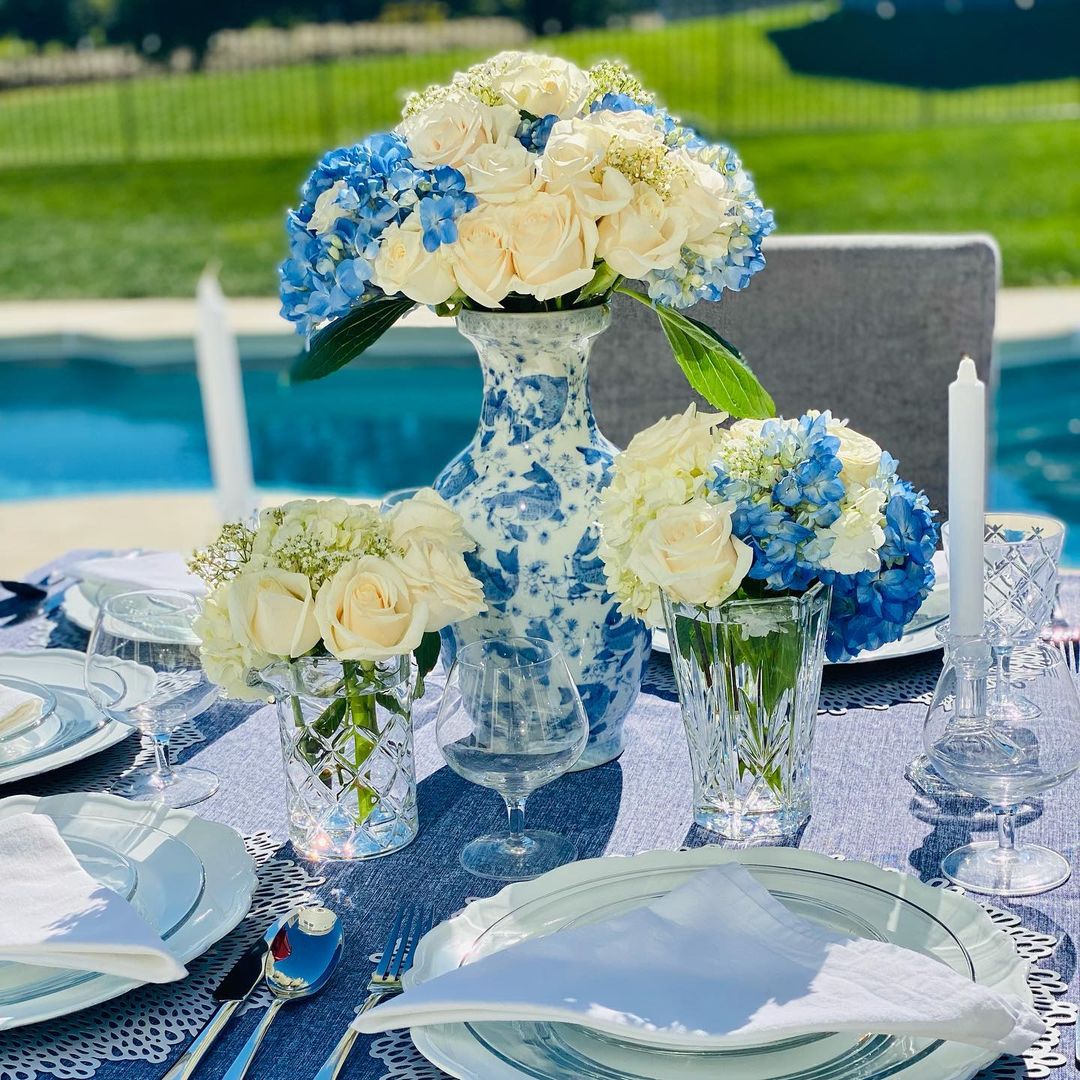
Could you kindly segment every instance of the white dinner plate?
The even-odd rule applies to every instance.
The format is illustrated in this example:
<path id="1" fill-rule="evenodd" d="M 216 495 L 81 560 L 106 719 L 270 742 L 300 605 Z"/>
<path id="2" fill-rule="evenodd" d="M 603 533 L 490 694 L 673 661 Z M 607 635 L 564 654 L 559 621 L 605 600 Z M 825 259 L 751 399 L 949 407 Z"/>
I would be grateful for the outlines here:
<path id="1" fill-rule="evenodd" d="M 22 812 L 44 813 L 58 821 L 62 831 L 78 827 L 71 824 L 81 819 L 108 820 L 116 827 L 98 832 L 99 858 L 112 851 L 112 866 L 132 861 L 138 851 L 156 850 L 163 845 L 151 845 L 143 825 L 178 839 L 202 864 L 202 888 L 194 905 L 166 937 L 167 945 L 179 961 L 186 964 L 232 930 L 246 916 L 256 881 L 253 862 L 240 836 L 228 826 L 204 820 L 187 810 L 170 810 L 154 803 L 139 803 L 106 794 L 77 793 L 40 798 L 22 795 L 0 800 L 0 818 Z M 32 996 L 27 1000 L 0 1005 L 0 1031 L 65 1015 L 118 996 L 142 984 L 136 980 L 107 975 L 95 976 L 52 992 Z M 192 864 L 164 847 L 153 870 L 163 894 L 185 894 L 191 887 Z"/>
<path id="2" fill-rule="evenodd" d="M 899 640 L 886 644 L 875 650 L 868 650 L 842 663 L 847 664 L 868 663 L 914 656 L 941 649 L 941 642 L 935 629 L 949 616 L 949 603 L 948 567 L 944 552 L 939 551 L 934 554 L 935 585 Z M 670 645 L 667 631 L 661 628 L 653 629 L 652 647 L 655 651 L 670 655 Z M 826 658 L 826 667 L 834 663 Z"/>
<path id="3" fill-rule="evenodd" d="M 115 745 L 131 735 L 134 729 L 127 725 L 105 718 L 87 696 L 84 686 L 85 654 L 70 649 L 37 649 L 22 651 L 0 651 L 0 674 L 24 678 L 42 684 L 54 693 L 57 703 L 49 728 L 52 740 L 48 745 L 28 747 L 26 755 L 18 760 L 5 760 L 0 766 L 0 785 L 38 775 L 81 760 Z"/>
<path id="4" fill-rule="evenodd" d="M 82 589 L 78 583 L 66 589 L 60 608 L 66 618 L 75 625 L 89 632 L 93 631 L 99 609 L 98 605 L 92 601 Z"/>
<path id="5" fill-rule="evenodd" d="M 476 902 L 422 939 L 405 985 L 414 985 L 524 939 L 612 916 L 670 892 L 703 867 L 740 861 L 776 898 L 798 914 L 845 933 L 891 942 L 935 957 L 983 985 L 1033 1001 L 1026 979 L 1027 964 L 977 904 L 952 892 L 922 885 L 917 879 L 861 863 L 838 861 L 798 849 L 764 848 L 735 850 L 708 847 L 689 852 L 652 852 L 626 859 L 599 859 L 571 864 L 531 882 L 513 884 L 492 898 Z M 414 1043 L 428 1060 L 460 1080 L 711 1080 L 876 1080 L 887 1076 L 911 1080 L 967 1080 L 996 1056 L 985 1050 L 953 1042 L 876 1035 L 824 1034 L 725 1051 L 647 1046 L 565 1024 L 508 1022 L 436 1025 L 411 1029 Z"/>
<path id="6" fill-rule="evenodd" d="M 204 890 L 203 862 L 186 843 L 169 833 L 147 825 L 81 814 L 74 817 L 54 817 L 59 832 L 85 871 L 126 899 L 163 940 L 172 936 L 194 910 Z M 98 977 L 94 972 L 57 969 L 19 963 L 0 962 L 0 1008 L 48 995 Z M 0 820 L 7 815 L 0 801 Z"/>

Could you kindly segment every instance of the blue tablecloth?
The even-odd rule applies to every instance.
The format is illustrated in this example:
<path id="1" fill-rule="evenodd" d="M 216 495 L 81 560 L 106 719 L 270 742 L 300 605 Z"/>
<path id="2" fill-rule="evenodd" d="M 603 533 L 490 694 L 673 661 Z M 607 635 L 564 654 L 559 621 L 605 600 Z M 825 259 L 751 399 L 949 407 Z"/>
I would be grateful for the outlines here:
<path id="1" fill-rule="evenodd" d="M 942 855 L 994 826 L 986 813 L 974 818 L 970 804 L 940 805 L 916 794 L 904 779 L 904 766 L 919 750 L 925 705 L 915 700 L 937 676 L 940 653 L 899 664 L 873 665 L 858 672 L 826 671 L 826 690 L 814 743 L 814 815 L 798 842 L 802 847 L 918 874 L 925 879 L 937 876 Z M 443 766 L 433 740 L 439 678 L 415 713 L 421 831 L 413 846 L 391 857 L 360 864 L 321 864 L 311 870 L 326 879 L 318 894 L 345 919 L 347 959 L 329 988 L 313 1000 L 287 1007 L 278 1020 L 251 1076 L 289 1080 L 310 1078 L 363 997 L 371 953 L 381 946 L 390 916 L 404 900 L 429 896 L 443 915 L 496 888 L 466 873 L 457 862 L 461 847 L 474 836 L 503 824 L 499 796 L 467 783 Z M 653 656 L 643 693 L 628 722 L 629 746 L 620 760 L 589 772 L 564 777 L 534 795 L 528 806 L 529 821 L 574 836 L 582 857 L 701 845 L 715 839 L 692 824 L 689 763 L 667 657 Z M 278 858 L 296 858 L 287 844 L 277 720 L 273 709 L 222 703 L 197 721 L 205 738 L 181 757 L 219 773 L 222 788 L 197 811 L 249 835 L 266 829 L 283 845 Z M 1061 939 L 1054 955 L 1042 963 L 1070 983 L 1067 1001 L 1077 1000 L 1075 938 L 1080 922 L 1080 874 L 1063 887 L 1042 896 L 996 904 L 1017 914 L 1026 926 Z M 1075 778 L 1040 802 L 1020 830 L 1021 840 L 1042 842 L 1065 854 L 1075 866 L 1080 835 L 1080 780 Z M 358 1080 L 424 1080 L 441 1075 L 410 1055 L 399 1040 L 393 1053 L 384 1039 L 373 1054 L 369 1040 L 357 1046 L 343 1075 Z M 81 789 L 95 764 L 89 761 L 43 778 L 0 788 L 0 794 Z M 237 1020 L 197 1075 L 219 1077 L 256 1022 L 251 1012 Z M 164 1064 L 122 1059 L 99 1065 L 99 1080 L 151 1080 L 165 1072 Z M 41 623 L 29 621 L 0 630 L 1 649 L 19 648 L 43 637 Z M 62 620 L 49 633 L 50 643 L 80 647 L 86 637 Z M 1063 584 L 1063 607 L 1080 615 L 1080 578 Z M 1075 1028 L 1063 1027 L 1061 1052 L 1071 1061 Z M 868 708 L 843 707 L 861 685 Z M 1051 1075 L 1076 1080 L 1080 1073 L 1068 1064 Z M 13 1036 L 0 1035 L 0 1064 L 4 1061 Z"/>

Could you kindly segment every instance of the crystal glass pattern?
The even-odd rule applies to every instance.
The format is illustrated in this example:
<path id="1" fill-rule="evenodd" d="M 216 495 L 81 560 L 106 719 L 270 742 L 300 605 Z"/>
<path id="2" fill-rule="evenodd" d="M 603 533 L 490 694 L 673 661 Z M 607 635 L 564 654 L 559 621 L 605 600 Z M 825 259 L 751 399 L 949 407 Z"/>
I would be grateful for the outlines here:
<path id="1" fill-rule="evenodd" d="M 1056 852 L 1034 845 L 1017 845 L 1015 838 L 1015 814 L 1020 804 L 1059 785 L 1080 768 L 1080 697 L 1060 649 L 1041 640 L 1012 649 L 1010 677 L 1024 688 L 1025 712 L 998 709 L 1000 668 L 994 661 L 988 640 L 980 638 L 949 638 L 945 666 L 924 723 L 923 742 L 930 761 L 947 782 L 990 803 L 998 817 L 998 840 L 974 842 L 951 852 L 942 862 L 942 872 L 951 880 L 969 890 L 1008 896 L 1031 895 L 1056 887 L 1070 877 L 1069 863 Z"/>
<path id="2" fill-rule="evenodd" d="M 664 609 L 693 773 L 695 822 L 727 839 L 744 841 L 793 836 L 809 818 L 811 807 L 811 749 L 822 671 L 831 589 L 819 583 L 803 595 L 732 601 L 711 609 L 676 603 L 664 596 Z"/>
<path id="3" fill-rule="evenodd" d="M 261 674 L 272 689 L 277 703 L 284 760 L 290 838 L 297 849 L 309 858 L 362 859 L 389 854 L 412 842 L 418 830 L 411 704 L 410 658 L 406 656 L 377 663 L 342 662 L 329 658 L 307 658 L 276 664 Z"/>

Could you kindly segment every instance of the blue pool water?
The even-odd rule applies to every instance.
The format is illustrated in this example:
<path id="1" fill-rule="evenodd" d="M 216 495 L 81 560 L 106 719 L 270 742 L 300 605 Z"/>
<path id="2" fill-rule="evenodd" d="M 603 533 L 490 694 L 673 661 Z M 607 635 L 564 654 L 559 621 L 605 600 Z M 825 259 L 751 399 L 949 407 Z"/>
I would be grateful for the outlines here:
<path id="1" fill-rule="evenodd" d="M 244 378 L 256 481 L 267 487 L 351 492 L 369 497 L 396 488 L 429 483 L 474 431 L 480 395 L 480 374 L 466 344 L 453 332 L 429 331 L 423 347 L 378 354 L 321 382 L 289 387 L 282 378 L 284 356 L 246 356 Z M 200 488 L 211 484 L 198 384 L 190 360 L 158 356 L 148 364 L 72 355 L 60 359 L 39 347 L 32 360 L 0 359 L 0 500 L 129 490 Z M 996 404 L 996 455 L 992 481 L 992 506 L 1051 512 L 1071 524 L 1068 557 L 1075 566 L 1080 560 L 1080 344 L 1080 338 L 1004 348 Z"/>

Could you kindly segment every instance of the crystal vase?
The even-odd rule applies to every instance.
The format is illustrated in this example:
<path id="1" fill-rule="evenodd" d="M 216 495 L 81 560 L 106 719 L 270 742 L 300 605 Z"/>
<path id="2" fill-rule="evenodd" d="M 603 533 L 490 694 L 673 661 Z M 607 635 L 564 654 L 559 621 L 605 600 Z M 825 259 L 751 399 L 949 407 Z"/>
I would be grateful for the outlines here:
<path id="1" fill-rule="evenodd" d="M 276 664 L 261 674 L 273 690 L 278 711 L 284 761 L 290 838 L 295 848 L 309 858 L 364 859 L 388 854 L 410 844 L 418 830 L 411 705 L 410 657 L 406 656 L 377 663 L 308 658 Z"/>
<path id="2" fill-rule="evenodd" d="M 587 768 L 611 760 L 623 750 L 623 722 L 638 694 L 651 637 L 642 622 L 623 615 L 606 586 L 597 521 L 600 492 L 609 480 L 615 448 L 598 430 L 589 398 L 588 361 L 591 342 L 610 322 L 607 307 L 594 307 L 570 311 L 528 314 L 461 311 L 457 328 L 475 345 L 483 372 L 484 392 L 478 429 L 469 445 L 449 464 L 436 481 L 436 488 L 461 516 L 478 549 L 466 556 L 472 573 L 483 583 L 487 611 L 443 632 L 450 659 L 458 645 L 484 638 L 532 637 L 548 640 L 565 656 L 591 724 L 588 744 L 577 768 Z"/>
<path id="3" fill-rule="evenodd" d="M 831 589 L 819 583 L 802 595 L 731 601 L 711 609 L 673 602 L 665 595 L 663 603 L 694 782 L 694 821 L 731 841 L 751 841 L 794 836 L 811 813 L 811 749 L 822 674 Z"/>

